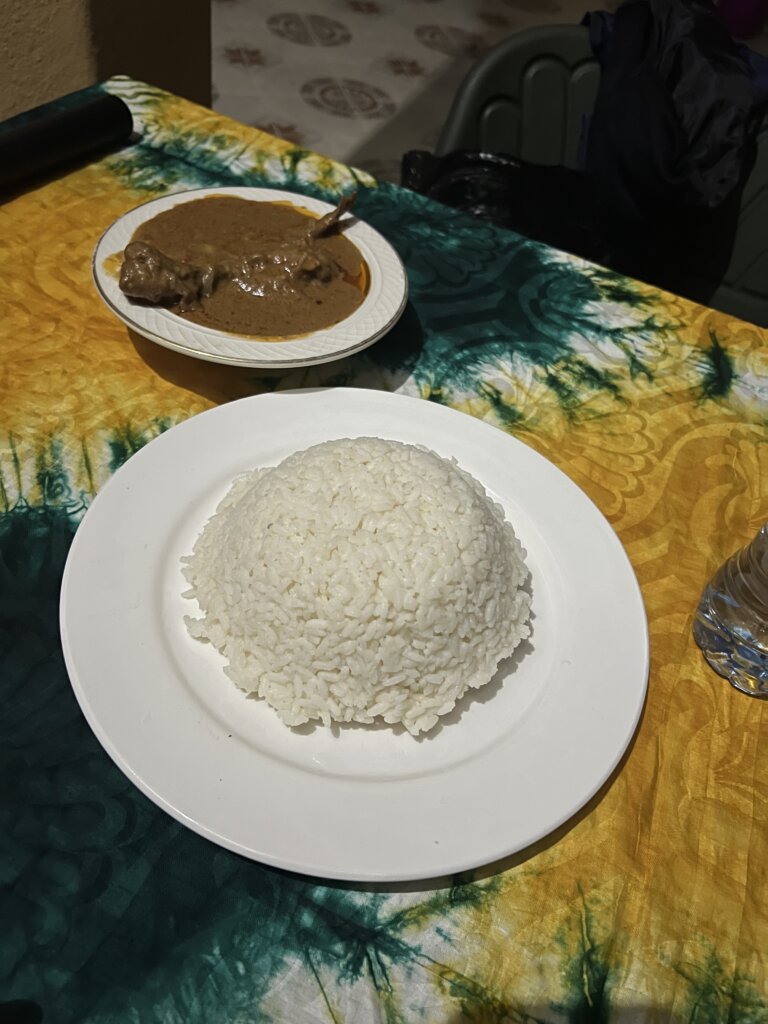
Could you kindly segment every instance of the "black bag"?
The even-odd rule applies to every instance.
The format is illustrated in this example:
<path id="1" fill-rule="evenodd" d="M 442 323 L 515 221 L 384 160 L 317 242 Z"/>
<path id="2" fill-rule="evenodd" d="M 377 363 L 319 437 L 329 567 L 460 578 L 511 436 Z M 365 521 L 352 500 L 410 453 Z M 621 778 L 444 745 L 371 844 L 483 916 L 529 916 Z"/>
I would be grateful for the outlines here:
<path id="1" fill-rule="evenodd" d="M 504 154 L 486 154 L 459 150 L 440 158 L 424 151 L 410 151 L 403 156 L 401 178 L 403 186 L 451 206 L 519 232 L 529 237 L 603 263 L 610 257 L 598 225 L 597 201 L 589 181 L 584 174 L 566 168 L 528 164 Z"/>

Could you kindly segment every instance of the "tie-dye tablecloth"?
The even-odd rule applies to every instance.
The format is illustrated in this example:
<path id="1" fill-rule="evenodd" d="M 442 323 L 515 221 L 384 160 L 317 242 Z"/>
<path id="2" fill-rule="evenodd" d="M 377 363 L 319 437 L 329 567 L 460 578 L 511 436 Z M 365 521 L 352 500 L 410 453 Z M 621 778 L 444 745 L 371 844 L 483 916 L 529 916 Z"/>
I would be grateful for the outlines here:
<path id="1" fill-rule="evenodd" d="M 768 355 L 766 333 L 455 213 L 128 79 L 107 84 L 131 105 L 141 141 L 14 198 L 0 209 L 0 628 L 2 843 L 0 914 L 0 1022 L 60 1024 L 195 1024 L 419 1022 L 426 1024 L 651 1020 L 768 1022 L 768 720 L 762 703 L 739 695 L 707 668 L 690 638 L 692 615 L 701 587 L 717 564 L 768 519 Z M 70 540 L 89 502 L 111 473 L 144 443 L 176 422 L 232 397 L 311 383 L 385 388 L 453 406 L 515 435 L 559 465 L 600 507 L 622 539 L 641 584 L 651 626 L 651 672 L 647 705 L 635 743 L 611 787 L 576 820 L 531 855 L 439 888 L 330 885 L 260 866 L 220 849 L 167 817 L 134 788 L 103 752 L 76 706 L 62 662 L 57 620 L 60 579 Z M 357 212 L 393 242 L 407 266 L 412 300 L 402 322 L 387 338 L 359 356 L 311 370 L 267 374 L 198 362 L 134 339 L 101 304 L 90 278 L 90 255 L 99 233 L 122 212 L 169 189 L 239 183 L 274 184 L 332 199 L 357 179 L 361 187 Z"/>

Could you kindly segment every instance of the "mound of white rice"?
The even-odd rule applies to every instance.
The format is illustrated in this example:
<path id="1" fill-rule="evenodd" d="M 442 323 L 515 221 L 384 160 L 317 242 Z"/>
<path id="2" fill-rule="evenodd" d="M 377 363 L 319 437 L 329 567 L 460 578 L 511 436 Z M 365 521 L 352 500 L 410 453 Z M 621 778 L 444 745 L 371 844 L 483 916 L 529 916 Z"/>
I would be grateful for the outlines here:
<path id="1" fill-rule="evenodd" d="M 430 729 L 468 689 L 483 686 L 528 633 L 529 595 L 522 587 L 528 575 L 520 545 L 502 511 L 472 476 L 428 449 L 375 438 L 330 441 L 289 456 L 278 467 L 256 470 L 238 478 L 198 539 L 182 568 L 203 615 L 185 620 L 192 636 L 212 643 L 228 661 L 227 673 L 239 688 L 264 698 L 291 727 L 311 720 L 401 723 L 414 735 Z"/>

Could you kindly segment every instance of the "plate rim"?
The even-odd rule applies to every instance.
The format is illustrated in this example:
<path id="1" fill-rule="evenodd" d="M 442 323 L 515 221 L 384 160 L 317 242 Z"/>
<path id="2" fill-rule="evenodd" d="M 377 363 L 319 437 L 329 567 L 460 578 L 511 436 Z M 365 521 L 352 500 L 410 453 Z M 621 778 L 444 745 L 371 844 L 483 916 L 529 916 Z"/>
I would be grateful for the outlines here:
<path id="1" fill-rule="evenodd" d="M 631 747 L 647 699 L 649 667 L 649 627 L 641 590 L 627 553 L 610 523 L 586 493 L 560 468 L 518 438 L 499 430 L 504 439 L 520 445 L 578 492 L 612 537 L 617 554 L 621 554 L 625 581 L 631 587 L 640 617 L 636 622 L 642 636 L 643 665 L 631 666 L 638 683 L 632 709 L 615 755 L 594 778 L 591 785 L 581 794 L 577 805 L 566 808 L 537 833 L 527 836 L 524 843 L 489 852 L 488 856 L 431 868 L 392 872 L 385 869 L 374 872 L 318 867 L 308 850 L 305 857 L 291 860 L 282 855 L 265 853 L 223 836 L 177 807 L 153 785 L 136 772 L 103 727 L 78 674 L 67 622 L 67 598 L 79 548 L 85 536 L 81 524 L 73 539 L 62 579 L 60 603 L 60 630 L 65 662 L 73 690 L 85 717 L 105 751 L 132 783 L 164 811 L 197 833 L 225 848 L 265 864 L 311 876 L 354 882 L 396 882 L 433 879 L 489 864 L 524 850 L 553 833 L 579 813 L 612 778 L 616 769 Z M 427 406 L 441 415 L 464 416 L 475 426 L 495 433 L 498 428 L 458 410 L 426 403 L 421 399 L 389 392 L 352 388 L 301 388 L 248 397 L 207 410 L 184 421 L 149 443 L 112 475 L 96 496 L 91 507 L 108 488 L 118 488 L 120 476 L 127 466 L 163 438 L 192 421 L 219 414 L 224 409 L 283 396 L 356 394 L 416 403 L 423 409 Z"/>
<path id="2" fill-rule="evenodd" d="M 100 235 L 91 256 L 91 273 L 97 292 L 107 308 L 126 326 L 151 341 L 173 351 L 204 361 L 245 368 L 288 369 L 327 363 L 351 356 L 371 346 L 393 328 L 405 311 L 409 296 L 408 274 L 399 253 L 381 233 L 362 218 L 357 218 L 350 231 L 360 230 L 368 238 L 356 240 L 355 244 L 370 249 L 373 257 L 383 257 L 392 264 L 384 274 L 373 259 L 367 258 L 373 285 L 392 288 L 396 301 L 389 316 L 379 316 L 374 329 L 358 335 L 342 347 L 334 347 L 332 339 L 346 321 L 306 335 L 275 342 L 218 331 L 177 318 L 172 325 L 180 334 L 200 340 L 198 345 L 186 344 L 158 331 L 132 314 L 126 300 L 125 307 L 110 296 L 107 284 L 108 275 L 101 264 L 111 254 L 103 252 L 113 234 L 120 230 L 127 219 L 154 205 L 166 207 L 175 206 L 174 198 L 182 202 L 214 195 L 233 195 L 258 201 L 288 201 L 307 204 L 321 214 L 336 208 L 325 200 L 280 188 L 239 185 L 238 186 L 204 187 L 168 192 L 138 204 L 115 219 Z M 204 346 L 206 337 L 244 346 L 242 354 L 220 353 Z M 310 355 L 290 355 L 290 347 L 311 345 L 326 342 L 326 349 Z M 264 346 L 275 346 L 275 356 L 270 356 L 259 348 L 254 355 L 249 355 L 245 347 Z M 146 316 L 168 312 L 151 306 Z M 346 319 L 350 319 L 362 311 L 366 300 Z M 270 200 L 267 195 L 277 195 L 279 200 Z M 136 227 L 148 217 L 138 220 Z"/>

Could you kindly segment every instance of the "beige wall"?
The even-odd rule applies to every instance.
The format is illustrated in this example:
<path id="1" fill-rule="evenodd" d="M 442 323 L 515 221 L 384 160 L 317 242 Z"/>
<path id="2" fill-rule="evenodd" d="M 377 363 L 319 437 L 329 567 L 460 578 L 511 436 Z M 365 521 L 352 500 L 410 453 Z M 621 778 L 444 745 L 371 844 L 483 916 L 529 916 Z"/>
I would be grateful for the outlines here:
<path id="1" fill-rule="evenodd" d="M 64 94 L 91 84 L 96 80 L 96 61 L 92 46 L 88 5 L 86 0 L 0 0 L 0 120 Z"/>
<path id="2" fill-rule="evenodd" d="M 132 0 L 131 4 L 115 0 L 0 0 L 0 120 L 118 73 L 128 74 L 209 106 L 210 102 L 210 0 Z"/>

